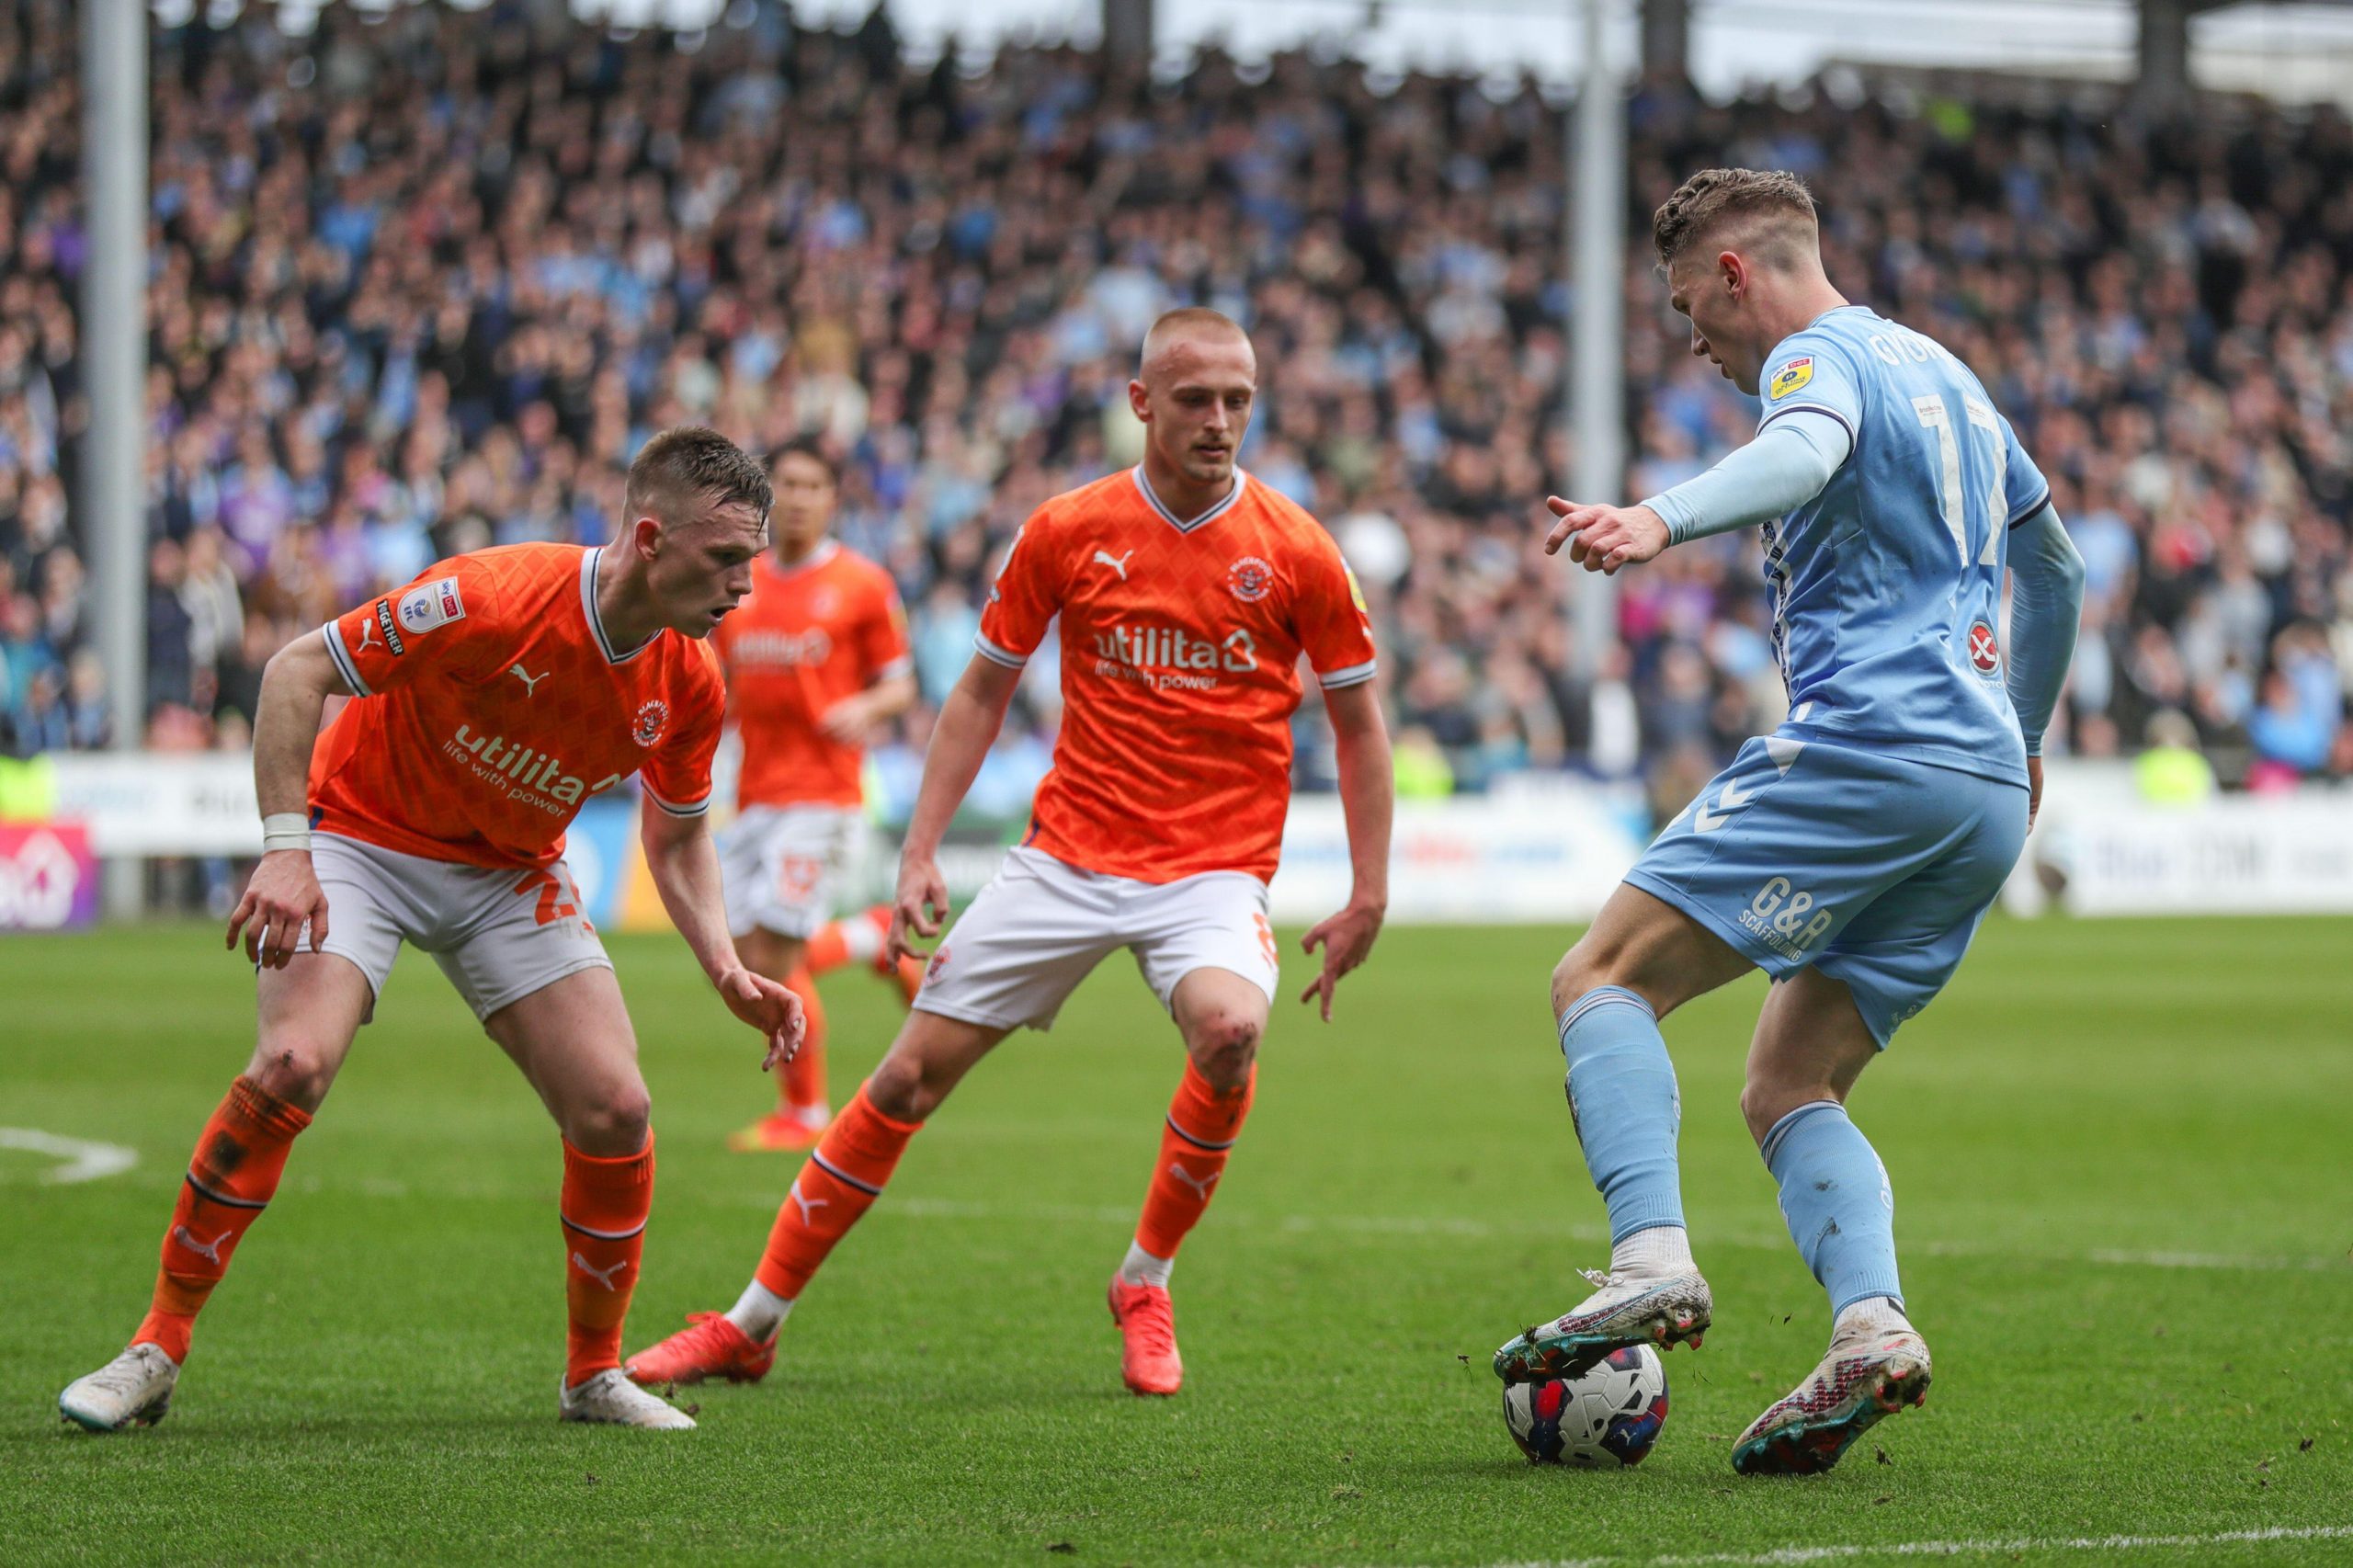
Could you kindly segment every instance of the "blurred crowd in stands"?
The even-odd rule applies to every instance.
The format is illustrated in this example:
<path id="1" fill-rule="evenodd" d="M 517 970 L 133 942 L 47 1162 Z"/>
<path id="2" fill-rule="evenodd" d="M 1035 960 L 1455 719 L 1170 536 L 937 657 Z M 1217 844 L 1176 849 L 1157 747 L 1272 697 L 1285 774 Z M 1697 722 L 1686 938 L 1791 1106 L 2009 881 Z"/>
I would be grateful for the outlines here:
<path id="1" fill-rule="evenodd" d="M 882 19 L 849 35 L 797 29 L 782 8 L 747 0 L 709 35 L 620 37 L 497 2 L 485 11 L 325 9 L 314 36 L 290 40 L 263 17 L 161 31 L 153 56 L 147 510 L 149 744 L 168 749 L 245 744 L 262 664 L 290 637 L 449 553 L 501 542 L 605 539 L 631 452 L 665 425 L 707 421 L 754 448 L 814 431 L 845 460 L 841 535 L 893 572 L 910 606 L 924 696 L 886 755 L 907 766 L 968 650 L 994 558 L 1037 502 L 1140 456 L 1124 390 L 1144 325 L 1166 305 L 1202 301 L 1244 318 L 1258 346 L 1263 397 L 1244 464 L 1331 527 L 1371 596 L 1408 790 L 1475 790 L 1530 769 L 1643 779 L 1673 805 L 1782 707 L 1753 538 L 1723 537 L 1623 576 L 1614 651 L 1583 669 L 1565 619 L 1569 574 L 1540 553 L 1542 495 L 1565 484 L 1562 120 L 1538 91 L 1421 75 L 1391 82 L 1299 55 L 1251 71 L 1214 55 L 1158 85 L 1059 46 L 1006 50 L 985 74 L 907 62 Z M 1818 194 L 1830 277 L 1851 297 L 1939 338 L 1977 369 L 2046 472 L 2090 572 L 2084 635 L 2052 749 L 2102 756 L 2193 744 L 2227 782 L 2262 788 L 2353 773 L 2353 130 L 2342 116 L 2222 102 L 2155 128 L 2067 107 L 2062 94 L 1835 92 L 1824 85 L 1721 106 L 1654 84 L 1630 100 L 1629 496 L 1687 478 L 1747 436 L 1755 407 L 1695 359 L 1649 265 L 1647 211 L 1690 169 L 1726 163 L 1795 169 Z M 96 746 L 109 739 L 104 674 L 94 651 L 74 454 L 87 412 L 76 376 L 79 139 L 74 16 L 66 0 L 26 0 L 0 20 L 0 752 Z M 1042 761 L 1058 671 L 1034 662 L 1010 744 Z M 1325 766 L 1305 722 L 1302 774 Z"/>

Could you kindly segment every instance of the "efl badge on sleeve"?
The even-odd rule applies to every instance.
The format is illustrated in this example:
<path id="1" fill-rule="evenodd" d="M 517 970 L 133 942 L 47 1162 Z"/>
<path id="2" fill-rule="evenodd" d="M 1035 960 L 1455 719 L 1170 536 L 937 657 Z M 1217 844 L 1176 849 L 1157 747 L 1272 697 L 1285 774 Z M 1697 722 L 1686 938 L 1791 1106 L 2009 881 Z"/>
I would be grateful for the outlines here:
<path id="1" fill-rule="evenodd" d="M 399 621 L 402 628 L 411 633 L 424 632 L 465 617 L 466 613 L 456 579 L 444 577 L 424 584 L 402 597 L 399 607 Z"/>
<path id="2" fill-rule="evenodd" d="M 1768 401 L 1778 401 L 1803 388 L 1810 382 L 1813 372 L 1811 357 L 1802 357 L 1789 362 L 1772 378 L 1768 393 Z"/>

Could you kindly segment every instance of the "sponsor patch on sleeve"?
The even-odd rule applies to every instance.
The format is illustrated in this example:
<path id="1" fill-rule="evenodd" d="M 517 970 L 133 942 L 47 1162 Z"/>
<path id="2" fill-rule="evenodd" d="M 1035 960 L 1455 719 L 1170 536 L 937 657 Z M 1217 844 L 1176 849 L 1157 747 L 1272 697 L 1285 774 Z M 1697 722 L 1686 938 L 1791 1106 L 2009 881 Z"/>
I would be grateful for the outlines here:
<path id="1" fill-rule="evenodd" d="M 441 578 L 424 584 L 404 595 L 399 603 L 398 619 L 401 626 L 412 634 L 420 633 L 464 618 L 466 612 L 456 578 Z"/>
<path id="2" fill-rule="evenodd" d="M 1811 357 L 1801 357 L 1790 361 L 1773 376 L 1768 391 L 1768 401 L 1778 401 L 1805 387 L 1811 381 L 1813 361 Z"/>
<path id="3" fill-rule="evenodd" d="M 397 657 L 404 654 L 404 644 L 395 621 L 390 599 L 379 599 L 374 608 L 375 621 L 382 633 L 385 644 L 392 655 Z"/>
<path id="4" fill-rule="evenodd" d="M 1370 615 L 1369 608 L 1366 597 L 1359 582 L 1352 568 L 1347 566 L 1344 562 L 1344 570 L 1352 603 L 1361 615 Z"/>

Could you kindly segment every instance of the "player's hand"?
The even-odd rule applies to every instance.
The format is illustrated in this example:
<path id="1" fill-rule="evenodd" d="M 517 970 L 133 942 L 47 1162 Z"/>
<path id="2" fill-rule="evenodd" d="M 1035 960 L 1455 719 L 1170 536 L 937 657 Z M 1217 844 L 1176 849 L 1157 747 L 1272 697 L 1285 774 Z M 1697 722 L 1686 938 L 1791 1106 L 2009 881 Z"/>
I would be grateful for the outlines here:
<path id="1" fill-rule="evenodd" d="M 1547 496 L 1546 506 L 1558 520 L 1545 540 L 1546 554 L 1556 554 L 1566 543 L 1571 561 L 1592 572 L 1612 574 L 1621 566 L 1653 560 L 1668 546 L 1668 531 L 1663 520 L 1647 506 L 1621 507 L 1574 504 L 1555 496 Z"/>
<path id="2" fill-rule="evenodd" d="M 234 949 L 243 932 L 248 959 L 259 966 L 284 969 L 295 955 L 304 923 L 309 923 L 311 951 L 319 951 L 328 934 L 328 905 L 307 850 L 288 848 L 267 852 L 261 858 L 229 921 L 224 947 Z"/>
<path id="3" fill-rule="evenodd" d="M 2029 790 L 2029 829 L 2031 830 L 2037 817 L 2043 790 L 2043 776 L 2042 760 L 2040 756 L 2030 756 L 2026 759 Z"/>
<path id="4" fill-rule="evenodd" d="M 855 694 L 833 705 L 818 718 L 819 728 L 833 741 L 847 745 L 864 745 L 873 726 L 870 705 L 864 694 Z"/>
<path id="5" fill-rule="evenodd" d="M 1302 938 L 1302 950 L 1313 954 L 1320 945 L 1324 948 L 1322 972 L 1300 995 L 1302 1003 L 1320 997 L 1322 1018 L 1330 1021 L 1333 996 L 1340 979 L 1361 964 L 1371 951 L 1385 915 L 1385 905 L 1353 903 L 1312 928 Z"/>
<path id="6" fill-rule="evenodd" d="M 780 983 L 740 966 L 723 971 L 715 979 L 715 987 L 732 1012 L 743 1022 L 762 1032 L 768 1040 L 761 1069 L 765 1072 L 790 1060 L 800 1050 L 807 1025 L 801 997 Z"/>
<path id="7" fill-rule="evenodd" d="M 930 938 L 938 935 L 949 910 L 949 893 L 934 856 L 907 853 L 903 858 L 885 948 L 886 959 L 894 964 L 906 958 L 926 959 L 928 953 L 913 946 L 910 936 Z"/>

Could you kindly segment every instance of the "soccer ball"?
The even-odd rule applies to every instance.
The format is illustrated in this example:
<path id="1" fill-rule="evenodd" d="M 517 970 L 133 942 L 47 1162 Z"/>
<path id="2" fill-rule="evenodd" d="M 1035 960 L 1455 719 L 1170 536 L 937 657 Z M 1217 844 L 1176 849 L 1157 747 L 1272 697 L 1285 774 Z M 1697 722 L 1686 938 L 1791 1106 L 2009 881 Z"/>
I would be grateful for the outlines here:
<path id="1" fill-rule="evenodd" d="M 1650 1345 L 1620 1348 L 1577 1377 L 1552 1379 L 1506 1386 L 1503 1412 L 1513 1439 L 1532 1463 L 1554 1463 L 1584 1468 L 1622 1468 L 1639 1463 L 1656 1444 L 1668 1412 L 1668 1391 L 1662 1359 Z"/>

